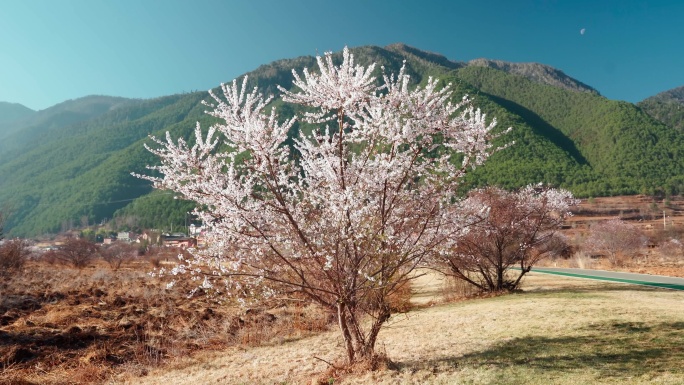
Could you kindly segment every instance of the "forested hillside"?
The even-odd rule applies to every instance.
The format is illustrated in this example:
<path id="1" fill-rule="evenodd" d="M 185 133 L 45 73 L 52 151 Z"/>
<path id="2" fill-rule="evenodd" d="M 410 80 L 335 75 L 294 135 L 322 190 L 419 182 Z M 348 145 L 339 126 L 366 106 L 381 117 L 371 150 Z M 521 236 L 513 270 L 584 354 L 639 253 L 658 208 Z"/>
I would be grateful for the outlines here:
<path id="1" fill-rule="evenodd" d="M 468 63 L 452 61 L 438 54 L 426 52 L 401 44 L 386 47 L 361 47 L 353 49 L 358 63 L 378 62 L 377 72 L 397 73 L 404 60 L 414 83 L 422 83 L 433 75 L 453 84 L 456 99 L 467 93 L 490 117 L 497 117 L 499 128 L 513 127 L 512 132 L 499 139 L 501 144 L 515 140 L 514 145 L 492 156 L 485 165 L 468 175 L 468 186 L 495 185 L 511 188 L 539 182 L 565 187 L 581 197 L 659 192 L 676 193 L 684 190 L 684 163 L 681 156 L 684 149 L 684 135 L 675 123 L 649 116 L 643 103 L 639 106 L 603 98 L 596 90 L 550 67 L 533 63 L 510 63 L 481 59 Z M 128 220 L 118 222 L 168 230 L 184 226 L 191 203 L 173 199 L 173 195 L 152 192 L 149 183 L 132 177 L 131 172 L 146 172 L 144 167 L 157 162 L 144 148 L 150 134 L 160 137 L 168 130 L 175 137 L 190 137 L 198 120 L 206 130 L 213 122 L 200 101 L 209 99 L 205 91 L 145 100 L 136 100 L 96 96 L 69 101 L 42 111 L 30 113 L 7 127 L 7 134 L 0 144 L 0 202 L 14 208 L 6 227 L 8 234 L 26 236 L 57 232 L 71 227 L 101 222 L 114 216 Z M 265 94 L 277 94 L 277 84 L 290 88 L 293 70 L 316 69 L 314 57 L 301 57 L 265 64 L 249 74 L 250 84 L 259 86 Z M 292 115 L 296 110 L 276 99 L 275 103 L 284 118 Z M 297 123 L 290 134 L 311 128 Z"/>
<path id="2" fill-rule="evenodd" d="M 5 128 L 11 127 L 11 123 L 23 118 L 27 117 L 36 112 L 27 107 L 17 103 L 0 102 L 0 138 L 6 135 Z"/>
<path id="3" fill-rule="evenodd" d="M 561 88 L 538 84 L 519 76 L 512 76 L 501 71 L 483 67 L 469 67 L 458 71 L 458 77 L 468 82 L 512 112 L 517 114 L 541 132 L 548 132 L 563 142 L 561 146 L 574 155 L 577 160 L 589 166 L 594 172 L 582 175 L 579 179 L 570 175 L 562 175 L 562 184 L 581 196 L 590 196 L 647 193 L 651 194 L 659 189 L 672 193 L 680 192 L 683 180 L 680 176 L 684 173 L 684 137 L 681 133 L 652 118 L 634 105 L 626 102 L 609 100 L 594 93 L 569 91 Z"/>
<path id="4" fill-rule="evenodd" d="M 684 86 L 663 92 L 639 102 L 637 105 L 654 118 L 669 126 L 680 130 L 684 130 Z"/>
<path id="5" fill-rule="evenodd" d="M 154 160 L 143 146 L 148 134 L 159 134 L 168 129 L 178 135 L 194 126 L 194 122 L 200 118 L 205 119 L 200 101 L 207 96 L 203 93 L 177 95 L 127 104 L 86 122 L 77 123 L 43 136 L 35 145 L 26 146 L 14 156 L 0 165 L 0 202 L 8 202 L 14 211 L 6 226 L 15 234 L 26 235 L 56 232 L 82 223 L 99 221 L 111 217 L 114 212 L 134 199 L 151 191 L 150 185 L 132 177 L 129 172 L 142 172 L 146 164 L 152 164 Z"/>
<path id="6" fill-rule="evenodd" d="M 87 96 L 73 100 L 69 100 L 43 110 L 27 114 L 22 118 L 8 122 L 4 125 L 2 139 L 0 143 L 0 163 L 4 163 L 25 152 L 29 149 L 66 138 L 79 135 L 85 130 L 97 129 L 97 122 L 93 121 L 103 114 L 134 101 L 126 98 L 103 96 Z"/>

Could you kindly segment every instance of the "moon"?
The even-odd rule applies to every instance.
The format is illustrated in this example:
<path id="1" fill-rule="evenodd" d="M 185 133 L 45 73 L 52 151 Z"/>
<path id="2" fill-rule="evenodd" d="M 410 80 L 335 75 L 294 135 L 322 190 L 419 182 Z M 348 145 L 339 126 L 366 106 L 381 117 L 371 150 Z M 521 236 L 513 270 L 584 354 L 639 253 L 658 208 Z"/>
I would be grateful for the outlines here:
<path id="1" fill-rule="evenodd" d="M 587 29 L 583 28 L 580 30 L 580 34 L 583 35 L 584 35 L 586 30 Z"/>

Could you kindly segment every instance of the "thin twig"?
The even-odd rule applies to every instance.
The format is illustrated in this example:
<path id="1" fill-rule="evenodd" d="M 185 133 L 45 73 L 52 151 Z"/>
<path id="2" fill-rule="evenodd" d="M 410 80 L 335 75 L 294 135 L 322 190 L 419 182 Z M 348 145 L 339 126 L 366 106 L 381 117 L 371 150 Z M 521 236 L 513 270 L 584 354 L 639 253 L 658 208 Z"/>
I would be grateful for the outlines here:
<path id="1" fill-rule="evenodd" d="M 313 358 L 321 361 L 325 363 L 331 367 L 337 370 L 341 369 L 330 362 L 326 360 L 316 356 L 313 356 Z"/>

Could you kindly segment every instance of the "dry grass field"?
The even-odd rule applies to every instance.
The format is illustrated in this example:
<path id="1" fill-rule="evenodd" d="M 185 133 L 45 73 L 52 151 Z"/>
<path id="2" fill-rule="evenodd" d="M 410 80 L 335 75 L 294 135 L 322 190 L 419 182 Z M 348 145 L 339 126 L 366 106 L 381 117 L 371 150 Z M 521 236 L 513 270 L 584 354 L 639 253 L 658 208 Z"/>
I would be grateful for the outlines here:
<path id="1" fill-rule="evenodd" d="M 172 290 L 168 290 L 163 279 L 150 277 L 148 273 L 153 269 L 151 261 L 141 260 L 128 263 L 114 271 L 104 261 L 98 260 L 88 267 L 79 270 L 64 265 L 35 262 L 28 263 L 21 272 L 0 281 L 0 384 L 86 384 L 106 382 L 111 376 L 122 373 L 135 377 L 144 376 L 153 368 L 200 351 L 225 349 L 232 346 L 249 347 L 268 341 L 279 341 L 313 334 L 328 328 L 329 318 L 312 305 L 284 306 L 275 303 L 272 308 L 245 309 L 220 303 L 202 291 L 188 298 L 188 292 L 198 284 L 189 281 L 181 282 Z"/>
<path id="2" fill-rule="evenodd" d="M 119 270 L 98 259 L 82 270 L 43 261 L 30 261 L 20 272 L 0 280 L 0 384 L 298 384 L 302 383 L 347 384 L 684 384 L 684 292 L 529 273 L 519 294 L 477 297 L 469 287 L 433 274 L 421 275 L 394 303 L 407 312 L 394 315 L 380 334 L 378 349 L 393 361 L 385 370 L 336 376 L 330 366 L 343 352 L 342 342 L 332 317 L 305 303 L 275 303 L 263 308 L 244 309 L 218 301 L 202 291 L 188 298 L 187 294 L 194 283 L 182 281 L 169 291 L 164 280 L 147 274 L 161 261 L 143 259 L 125 263 Z M 653 239 L 681 238 L 684 233 L 684 199 L 656 203 L 644 197 L 616 197 L 584 201 L 564 231 L 578 245 L 594 221 L 618 216 L 637 224 Z M 653 248 L 623 261 L 619 266 L 579 253 L 567 259 L 546 260 L 547 265 L 623 270 L 684 277 L 684 257 Z M 666 206 L 666 222 L 654 214 Z"/>
<path id="3" fill-rule="evenodd" d="M 431 274 L 421 278 L 413 285 L 418 299 L 416 309 L 393 317 L 381 334 L 379 346 L 394 361 L 391 368 L 374 372 L 353 374 L 340 379 L 326 378 L 327 364 L 315 357 L 332 362 L 342 351 L 341 341 L 335 330 L 304 338 L 294 339 L 252 348 L 236 348 L 194 356 L 151 371 L 145 377 L 135 377 L 125 374 L 113 379 L 112 383 L 137 384 L 291 384 L 306 383 L 383 384 L 663 384 L 683 384 L 684 377 L 684 292 L 679 292 L 618 284 L 532 274 L 526 280 L 523 293 L 443 303 L 444 290 Z"/>
<path id="4" fill-rule="evenodd" d="M 370 373 L 353 373 L 342 378 L 330 378 L 328 362 L 334 362 L 343 350 L 338 332 L 317 309 L 284 307 L 248 311 L 218 304 L 205 295 L 186 298 L 181 291 L 166 291 L 162 282 L 147 277 L 141 267 L 111 271 L 102 265 L 78 271 L 62 266 L 30 265 L 20 287 L 4 283 L 0 299 L 0 384 L 73 384 L 96 383 L 119 384 L 289 384 L 310 383 L 385 384 L 513 384 L 640 383 L 684 384 L 684 293 L 658 289 L 533 274 L 526 279 L 522 293 L 490 297 L 458 298 L 470 292 L 467 288 L 429 273 L 413 281 L 412 311 L 394 315 L 381 334 L 378 347 L 394 361 L 390 368 Z"/>

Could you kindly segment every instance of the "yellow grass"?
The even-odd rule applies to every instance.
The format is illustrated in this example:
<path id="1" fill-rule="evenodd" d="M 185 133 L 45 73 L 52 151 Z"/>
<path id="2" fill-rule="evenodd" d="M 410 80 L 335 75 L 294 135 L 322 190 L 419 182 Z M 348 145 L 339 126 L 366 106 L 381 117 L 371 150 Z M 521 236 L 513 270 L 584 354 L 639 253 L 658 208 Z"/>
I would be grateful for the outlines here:
<path id="1" fill-rule="evenodd" d="M 349 376 L 334 383 L 366 384 L 548 384 L 605 383 L 636 384 L 647 383 L 684 384 L 684 375 L 681 364 L 684 353 L 681 348 L 684 336 L 684 293 L 650 288 L 535 274 L 530 274 L 524 286 L 525 293 L 441 304 L 442 291 L 439 283 L 428 276 L 422 277 L 414 284 L 416 304 L 427 305 L 409 313 L 394 316 L 381 333 L 378 346 L 396 364 L 394 369 Z M 200 355 L 177 362 L 172 366 L 153 370 L 146 377 L 120 376 L 113 383 L 140 384 L 203 384 L 207 383 L 254 384 L 308 383 L 325 371 L 327 365 L 316 357 L 333 363 L 342 351 L 341 339 L 335 330 L 315 336 L 274 345 L 243 349 L 234 348 L 222 352 Z"/>

